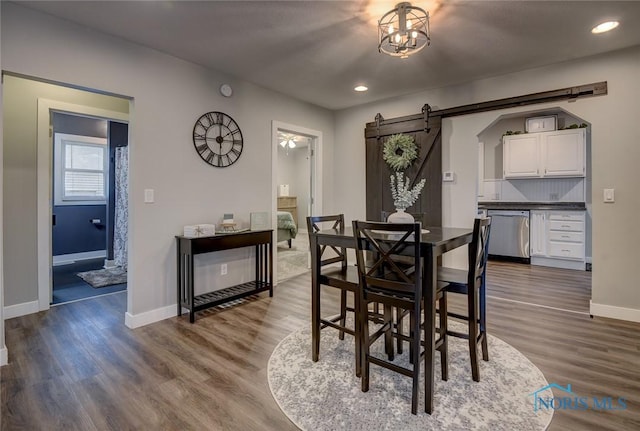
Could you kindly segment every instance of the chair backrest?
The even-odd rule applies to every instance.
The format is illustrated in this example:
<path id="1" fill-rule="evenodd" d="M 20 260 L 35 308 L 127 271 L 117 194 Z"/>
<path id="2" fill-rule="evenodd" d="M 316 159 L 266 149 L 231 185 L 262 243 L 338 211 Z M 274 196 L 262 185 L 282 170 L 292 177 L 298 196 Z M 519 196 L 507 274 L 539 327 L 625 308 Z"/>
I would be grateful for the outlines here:
<path id="1" fill-rule="evenodd" d="M 309 234 L 317 232 L 323 229 L 323 224 L 327 225 L 324 229 L 334 229 L 338 231 L 344 231 L 344 214 L 336 214 L 338 215 L 318 216 L 311 216 L 307 217 L 307 226 Z M 346 249 L 333 246 L 321 246 L 319 251 L 320 259 L 320 266 L 323 266 L 335 263 L 341 263 L 344 270 L 347 265 L 347 256 Z M 334 251 L 330 257 L 328 253 L 324 253 L 329 250 Z"/>
<path id="2" fill-rule="evenodd" d="M 420 300 L 422 288 L 422 268 L 420 246 L 421 223 L 410 223 L 404 224 L 354 221 L 353 226 L 356 243 L 356 254 L 361 286 L 365 292 L 372 291 L 381 294 Z M 365 258 L 365 252 L 371 252 L 369 259 Z"/>
<path id="3" fill-rule="evenodd" d="M 491 226 L 491 217 L 485 218 L 475 218 L 472 240 L 468 249 L 469 267 L 468 282 L 469 289 L 473 288 L 478 289 L 484 285 L 488 254 L 488 249 Z"/>

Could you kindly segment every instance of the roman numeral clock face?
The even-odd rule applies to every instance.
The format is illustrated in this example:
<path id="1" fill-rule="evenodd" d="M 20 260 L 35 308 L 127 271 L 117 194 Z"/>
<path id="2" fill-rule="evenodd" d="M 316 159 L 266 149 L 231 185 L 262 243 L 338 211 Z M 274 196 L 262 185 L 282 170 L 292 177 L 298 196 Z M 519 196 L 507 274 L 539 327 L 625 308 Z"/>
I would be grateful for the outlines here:
<path id="1" fill-rule="evenodd" d="M 196 150 L 202 159 L 209 164 L 215 167 L 227 167 L 235 163 L 239 158 L 242 152 L 243 146 L 243 139 L 241 131 L 237 123 L 229 115 L 219 112 L 210 112 L 203 115 L 196 121 L 193 132 L 193 140 Z"/>

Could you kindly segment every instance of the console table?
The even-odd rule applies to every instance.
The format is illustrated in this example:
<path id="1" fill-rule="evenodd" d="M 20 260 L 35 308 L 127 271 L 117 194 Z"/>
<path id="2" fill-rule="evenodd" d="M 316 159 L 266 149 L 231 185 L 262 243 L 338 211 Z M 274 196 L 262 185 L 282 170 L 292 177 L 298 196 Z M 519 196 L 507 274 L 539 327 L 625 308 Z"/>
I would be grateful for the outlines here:
<path id="1" fill-rule="evenodd" d="M 245 232 L 220 234 L 209 237 L 192 237 L 176 236 L 177 246 L 177 315 L 181 316 L 183 307 L 189 309 L 189 319 L 192 324 L 195 319 L 195 312 L 268 290 L 269 296 L 273 296 L 273 263 L 272 230 L 258 230 Z M 196 296 L 194 294 L 194 255 L 238 248 L 254 246 L 256 251 L 255 266 L 255 280 L 230 287 L 225 288 Z"/>

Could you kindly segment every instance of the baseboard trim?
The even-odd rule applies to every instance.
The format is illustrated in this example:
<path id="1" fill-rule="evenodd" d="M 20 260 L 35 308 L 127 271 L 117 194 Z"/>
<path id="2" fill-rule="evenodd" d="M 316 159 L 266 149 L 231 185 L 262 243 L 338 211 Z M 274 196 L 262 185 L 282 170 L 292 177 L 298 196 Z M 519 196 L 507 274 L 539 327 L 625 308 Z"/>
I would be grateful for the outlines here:
<path id="1" fill-rule="evenodd" d="M 27 302 L 3 307 L 3 316 L 4 320 L 22 316 L 39 312 L 40 310 L 38 301 Z"/>
<path id="2" fill-rule="evenodd" d="M 610 318 L 635 322 L 640 322 L 640 309 L 634 309 L 594 303 L 590 300 L 590 314 L 594 316 Z"/>
<path id="3" fill-rule="evenodd" d="M 177 316 L 177 304 L 167 306 L 134 315 L 128 312 L 125 313 L 125 325 L 132 329 L 140 327 L 163 320 L 169 318 Z"/>
<path id="4" fill-rule="evenodd" d="M 8 364 L 8 351 L 6 347 L 2 347 L 1 349 L 0 347 L 0 366 L 3 366 Z"/>
<path id="5" fill-rule="evenodd" d="M 52 262 L 53 266 L 56 266 L 74 263 L 74 262 L 78 261 L 98 258 L 102 258 L 106 257 L 106 250 L 97 250 L 93 251 L 60 255 L 53 256 Z"/>

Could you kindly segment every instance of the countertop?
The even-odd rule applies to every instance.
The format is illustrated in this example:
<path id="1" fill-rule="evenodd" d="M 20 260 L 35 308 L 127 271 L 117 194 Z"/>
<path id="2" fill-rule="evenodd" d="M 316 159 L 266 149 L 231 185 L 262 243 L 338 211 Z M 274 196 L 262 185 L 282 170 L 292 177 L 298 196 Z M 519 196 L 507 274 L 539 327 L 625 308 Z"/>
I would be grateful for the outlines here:
<path id="1" fill-rule="evenodd" d="M 503 210 L 567 210 L 582 211 L 586 210 L 585 202 L 514 202 L 492 201 L 478 202 L 478 209 L 485 209 L 492 210 L 496 209 Z"/>

